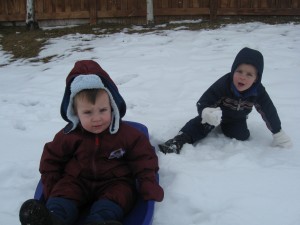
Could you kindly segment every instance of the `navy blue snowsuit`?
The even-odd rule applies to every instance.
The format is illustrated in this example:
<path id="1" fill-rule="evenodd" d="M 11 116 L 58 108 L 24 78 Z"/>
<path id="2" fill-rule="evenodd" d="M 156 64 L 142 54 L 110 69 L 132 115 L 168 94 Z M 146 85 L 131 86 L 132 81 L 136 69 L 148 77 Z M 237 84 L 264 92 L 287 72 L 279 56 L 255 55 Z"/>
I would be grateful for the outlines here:
<path id="1" fill-rule="evenodd" d="M 262 117 L 268 128 L 273 134 L 279 132 L 281 129 L 281 123 L 276 109 L 270 97 L 261 82 L 264 64 L 262 55 L 259 51 L 248 48 L 243 48 L 237 55 L 232 65 L 231 72 L 226 74 L 219 79 L 206 90 L 197 103 L 198 116 L 197 116 L 185 124 L 185 126 L 180 130 L 191 137 L 193 143 L 207 136 L 207 134 L 215 127 L 208 124 L 201 124 L 202 119 L 201 115 L 204 108 L 209 107 L 220 107 L 222 111 L 221 129 L 226 136 L 240 140 L 245 140 L 249 138 L 250 134 L 246 122 L 248 115 L 252 110 L 253 105 Z M 233 73 L 240 64 L 250 64 L 256 67 L 258 73 L 257 76 L 257 81 L 247 90 L 242 93 L 238 92 L 233 83 Z"/>

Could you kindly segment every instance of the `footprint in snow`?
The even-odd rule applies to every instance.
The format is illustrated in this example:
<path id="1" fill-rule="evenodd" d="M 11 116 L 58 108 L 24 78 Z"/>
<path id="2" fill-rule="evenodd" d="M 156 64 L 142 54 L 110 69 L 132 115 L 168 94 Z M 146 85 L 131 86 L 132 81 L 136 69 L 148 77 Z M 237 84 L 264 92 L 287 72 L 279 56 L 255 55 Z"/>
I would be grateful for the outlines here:
<path id="1" fill-rule="evenodd" d="M 121 85 L 125 84 L 138 77 L 140 75 L 136 74 L 126 74 L 128 75 L 124 75 L 121 77 L 116 78 L 115 81 L 116 85 Z"/>
<path id="2" fill-rule="evenodd" d="M 29 101 L 24 101 L 20 102 L 20 104 L 26 107 L 31 107 L 39 105 L 41 103 L 37 100 L 27 100 Z"/>
<path id="3" fill-rule="evenodd" d="M 15 121 L 13 126 L 14 128 L 14 129 L 22 131 L 26 131 L 26 127 L 24 123 L 21 121 Z"/>

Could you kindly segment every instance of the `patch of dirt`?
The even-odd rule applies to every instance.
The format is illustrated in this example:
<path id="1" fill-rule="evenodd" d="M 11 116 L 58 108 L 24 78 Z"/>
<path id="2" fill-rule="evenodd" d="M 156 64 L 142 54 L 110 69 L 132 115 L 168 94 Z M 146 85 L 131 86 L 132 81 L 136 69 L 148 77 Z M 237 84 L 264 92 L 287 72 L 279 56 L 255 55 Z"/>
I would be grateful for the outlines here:
<path id="1" fill-rule="evenodd" d="M 151 26 L 140 26 L 145 29 L 134 29 L 136 26 L 120 24 L 111 24 L 85 25 L 70 27 L 51 29 L 43 29 L 29 30 L 24 27 L 8 27 L 0 26 L 0 44 L 3 50 L 12 55 L 12 60 L 21 59 L 30 59 L 33 61 L 40 61 L 47 62 L 52 59 L 49 57 L 42 59 L 35 59 L 43 47 L 49 39 L 54 38 L 61 37 L 65 35 L 78 33 L 81 34 L 89 34 L 102 35 L 120 32 L 133 33 L 141 33 L 165 30 L 169 30 L 176 29 L 180 27 L 184 27 L 184 29 L 192 30 L 211 29 L 216 29 L 229 24 L 237 24 L 253 22 L 262 22 L 268 24 L 280 24 L 291 23 L 300 24 L 300 17 L 283 16 L 281 17 L 276 16 L 260 17 L 218 17 L 218 19 L 213 21 L 202 18 L 202 21 L 198 23 L 173 23 L 155 24 Z"/>

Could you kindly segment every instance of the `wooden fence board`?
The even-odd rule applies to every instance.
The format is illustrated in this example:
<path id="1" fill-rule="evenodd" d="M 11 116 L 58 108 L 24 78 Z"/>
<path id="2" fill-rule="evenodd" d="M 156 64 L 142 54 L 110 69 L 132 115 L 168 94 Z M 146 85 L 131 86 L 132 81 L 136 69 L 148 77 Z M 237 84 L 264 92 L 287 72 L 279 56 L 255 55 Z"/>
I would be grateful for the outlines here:
<path id="1" fill-rule="evenodd" d="M 225 1 L 221 1 L 218 10 L 218 15 L 300 15 L 300 7 L 299 0 L 244 0 L 229 0 Z"/>
<path id="2" fill-rule="evenodd" d="M 293 0 L 291 4 L 291 7 L 294 8 L 299 8 L 300 6 L 300 0 Z"/>
<path id="3" fill-rule="evenodd" d="M 169 2 L 168 1 L 170 0 L 162 0 L 162 8 L 168 8 L 169 6 Z"/>
<path id="4" fill-rule="evenodd" d="M 193 7 L 199 7 L 200 5 L 198 0 L 193 0 L 191 3 Z"/>

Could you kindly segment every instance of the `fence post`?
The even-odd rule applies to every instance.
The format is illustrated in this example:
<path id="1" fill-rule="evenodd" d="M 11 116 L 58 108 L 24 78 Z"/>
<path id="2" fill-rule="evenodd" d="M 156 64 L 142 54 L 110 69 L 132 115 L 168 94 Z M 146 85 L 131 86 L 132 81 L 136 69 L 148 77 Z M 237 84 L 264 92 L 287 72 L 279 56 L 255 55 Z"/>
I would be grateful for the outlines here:
<path id="1" fill-rule="evenodd" d="M 147 19 L 146 17 L 147 21 L 147 24 L 150 25 L 154 23 L 153 7 L 153 0 L 146 0 L 147 2 Z"/>
<path id="2" fill-rule="evenodd" d="M 97 24 L 97 0 L 89 0 L 89 9 L 90 21 L 90 25 L 93 25 Z"/>
<path id="3" fill-rule="evenodd" d="M 35 18 L 35 3 L 34 5 L 35 1 L 33 0 L 27 0 L 26 11 L 26 27 L 30 30 L 38 29 L 39 27 L 37 22 Z"/>
<path id="4" fill-rule="evenodd" d="M 218 4 L 218 0 L 210 0 L 210 20 L 215 20 L 217 18 Z"/>

